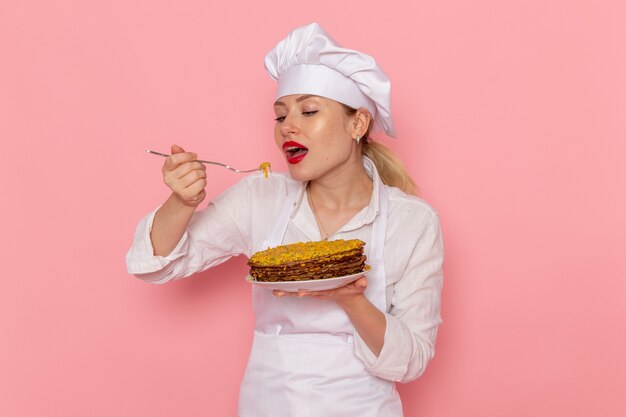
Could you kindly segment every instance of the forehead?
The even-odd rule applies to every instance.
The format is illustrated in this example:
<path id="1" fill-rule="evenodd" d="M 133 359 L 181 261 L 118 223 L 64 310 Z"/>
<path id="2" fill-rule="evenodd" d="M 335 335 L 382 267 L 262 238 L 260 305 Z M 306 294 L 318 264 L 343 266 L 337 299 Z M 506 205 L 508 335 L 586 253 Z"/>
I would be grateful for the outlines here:
<path id="1" fill-rule="evenodd" d="M 289 95 L 281 97 L 274 103 L 274 106 L 286 106 L 290 104 L 296 104 L 302 102 L 306 100 L 314 100 L 321 103 L 332 102 L 332 100 L 320 96 L 308 94 L 296 94 L 294 95 Z"/>

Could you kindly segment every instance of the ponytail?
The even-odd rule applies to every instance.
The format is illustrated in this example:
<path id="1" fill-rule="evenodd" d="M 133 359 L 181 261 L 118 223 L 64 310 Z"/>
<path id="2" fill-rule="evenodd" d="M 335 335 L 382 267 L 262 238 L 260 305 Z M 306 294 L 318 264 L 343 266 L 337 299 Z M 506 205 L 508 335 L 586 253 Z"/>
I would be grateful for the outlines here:
<path id="1" fill-rule="evenodd" d="M 371 119 L 366 133 L 361 140 L 361 148 L 362 154 L 371 159 L 375 166 L 383 183 L 389 186 L 398 188 L 407 194 L 417 196 L 421 195 L 419 189 L 409 174 L 401 160 L 386 146 L 370 139 L 370 135 L 373 125 L 373 120 Z M 340 103 L 344 108 L 346 115 L 353 116 L 358 110 L 342 103 Z"/>
<path id="2" fill-rule="evenodd" d="M 398 188 L 410 195 L 419 196 L 419 190 L 412 178 L 410 176 L 404 165 L 393 152 L 393 151 L 383 144 L 373 141 L 367 137 L 362 142 L 362 154 L 372 160 L 376 168 L 383 183 L 390 186 Z"/>

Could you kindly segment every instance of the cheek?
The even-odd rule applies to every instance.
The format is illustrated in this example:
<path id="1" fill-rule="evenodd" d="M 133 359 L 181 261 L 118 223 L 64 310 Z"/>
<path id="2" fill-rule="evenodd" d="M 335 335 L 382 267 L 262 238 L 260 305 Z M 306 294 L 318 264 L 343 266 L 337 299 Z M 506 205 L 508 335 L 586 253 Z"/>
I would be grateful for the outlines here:
<path id="1" fill-rule="evenodd" d="M 333 118 L 325 118 L 318 121 L 314 124 L 312 123 L 310 127 L 309 132 L 313 135 L 326 147 L 330 149 L 334 149 L 343 147 L 343 140 L 346 133 L 340 121 Z"/>
<path id="2" fill-rule="evenodd" d="M 276 146 L 281 150 L 282 136 L 279 125 L 277 123 L 274 128 L 274 137 Z"/>

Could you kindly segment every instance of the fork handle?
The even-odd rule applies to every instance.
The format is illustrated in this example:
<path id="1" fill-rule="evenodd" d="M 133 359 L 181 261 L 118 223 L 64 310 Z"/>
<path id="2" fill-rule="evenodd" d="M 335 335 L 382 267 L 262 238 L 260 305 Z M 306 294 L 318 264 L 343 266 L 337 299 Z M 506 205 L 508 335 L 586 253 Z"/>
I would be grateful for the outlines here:
<path id="1" fill-rule="evenodd" d="M 198 162 L 206 164 L 210 164 L 224 167 L 225 168 L 235 172 L 242 173 L 253 172 L 258 170 L 261 168 L 257 168 L 249 170 L 239 170 L 228 165 L 219 162 L 204 160 L 196 160 L 196 162 Z M 160 156 L 165 157 L 169 157 L 172 155 L 162 153 L 147 149 L 146 152 L 154 154 Z"/>

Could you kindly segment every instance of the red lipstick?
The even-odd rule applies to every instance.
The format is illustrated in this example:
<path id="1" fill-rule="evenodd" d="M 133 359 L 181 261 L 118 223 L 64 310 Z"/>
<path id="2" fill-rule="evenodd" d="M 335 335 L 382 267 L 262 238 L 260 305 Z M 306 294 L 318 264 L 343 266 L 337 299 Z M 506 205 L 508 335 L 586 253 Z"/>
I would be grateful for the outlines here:
<path id="1" fill-rule="evenodd" d="M 302 161 L 308 152 L 308 148 L 294 141 L 288 141 L 283 143 L 282 147 L 286 157 L 287 162 L 291 164 L 296 164 Z"/>

